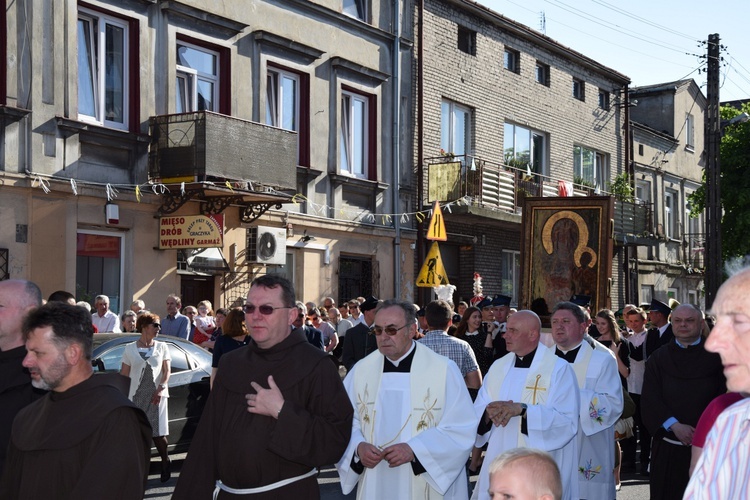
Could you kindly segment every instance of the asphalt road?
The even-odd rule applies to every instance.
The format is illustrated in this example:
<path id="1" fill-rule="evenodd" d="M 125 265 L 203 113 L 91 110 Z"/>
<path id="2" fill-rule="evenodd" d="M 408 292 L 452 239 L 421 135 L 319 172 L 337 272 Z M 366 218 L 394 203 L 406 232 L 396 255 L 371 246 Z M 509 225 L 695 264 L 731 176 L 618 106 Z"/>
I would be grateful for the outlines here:
<path id="1" fill-rule="evenodd" d="M 153 460 L 145 498 L 154 500 L 169 499 L 179 476 L 179 472 L 186 454 L 172 455 L 173 466 L 171 479 L 166 483 L 160 483 L 159 472 L 160 461 Z M 318 478 L 322 500 L 354 499 L 356 491 L 344 496 L 341 491 L 338 476 L 333 465 L 322 469 Z M 617 493 L 617 500 L 649 500 L 648 479 L 634 474 L 623 474 L 622 490 Z M 476 477 L 471 477 L 472 487 L 475 483 Z"/>

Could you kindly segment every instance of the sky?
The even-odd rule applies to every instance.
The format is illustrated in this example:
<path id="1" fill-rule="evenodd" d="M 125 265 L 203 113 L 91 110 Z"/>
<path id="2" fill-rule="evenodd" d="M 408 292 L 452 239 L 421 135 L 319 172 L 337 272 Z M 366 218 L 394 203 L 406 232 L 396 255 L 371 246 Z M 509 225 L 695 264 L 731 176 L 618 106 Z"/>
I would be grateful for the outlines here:
<path id="1" fill-rule="evenodd" d="M 750 98 L 750 0 L 548 0 L 476 0 L 494 11 L 543 33 L 560 43 L 629 77 L 633 87 L 693 78 L 706 94 L 705 58 L 707 45 L 699 43 L 707 40 L 709 34 L 719 34 L 723 46 L 720 85 L 720 101 L 725 101 Z M 542 12 L 545 20 L 542 28 Z"/>

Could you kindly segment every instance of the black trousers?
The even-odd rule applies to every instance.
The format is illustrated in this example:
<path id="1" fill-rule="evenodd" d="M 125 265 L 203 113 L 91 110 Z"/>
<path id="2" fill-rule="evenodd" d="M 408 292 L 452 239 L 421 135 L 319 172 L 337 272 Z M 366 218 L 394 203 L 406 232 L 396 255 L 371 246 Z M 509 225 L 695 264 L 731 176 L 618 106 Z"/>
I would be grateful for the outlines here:
<path id="1" fill-rule="evenodd" d="M 650 476 L 650 488 L 651 500 L 681 500 L 689 480 L 689 470 L 692 451 L 690 446 L 677 445 L 664 441 L 659 435 L 654 437 L 652 445 L 652 456 Z"/>

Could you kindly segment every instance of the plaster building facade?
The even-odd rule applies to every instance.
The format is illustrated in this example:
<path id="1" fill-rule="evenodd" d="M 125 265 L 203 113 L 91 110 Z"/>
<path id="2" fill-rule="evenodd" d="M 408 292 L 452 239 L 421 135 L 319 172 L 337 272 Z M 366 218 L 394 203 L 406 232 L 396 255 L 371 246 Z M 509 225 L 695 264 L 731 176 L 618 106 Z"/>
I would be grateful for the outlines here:
<path id="1" fill-rule="evenodd" d="M 606 195 L 610 184 L 629 165 L 626 105 L 628 77 L 560 44 L 545 35 L 474 2 L 462 0 L 426 0 L 423 7 L 423 97 L 424 133 L 415 132 L 415 168 L 424 168 L 424 188 L 427 193 L 432 165 L 454 159 L 461 162 L 460 187 L 440 201 L 455 202 L 445 217 L 449 240 L 440 247 L 450 282 L 457 285 L 455 300 L 471 299 L 473 272 L 482 275 L 485 295 L 504 294 L 513 296 L 513 305 L 519 304 L 523 196 L 558 197 L 560 180 L 570 186 L 570 196 Z M 627 246 L 637 244 L 628 229 L 616 228 L 609 307 L 617 309 L 627 300 Z M 638 218 L 646 227 L 650 219 L 650 207 L 640 206 Z M 415 115 L 419 115 L 419 104 L 415 97 Z M 419 32 L 413 38 L 419 51 Z M 416 56 L 414 71 L 417 75 L 419 60 Z M 615 212 L 622 214 L 622 206 L 615 205 Z"/>
<path id="2" fill-rule="evenodd" d="M 342 301 L 359 295 L 412 296 L 414 231 L 400 226 L 400 215 L 408 204 L 400 186 L 412 173 L 401 165 L 411 163 L 410 141 L 399 132 L 410 107 L 411 41 L 401 35 L 402 15 L 398 2 L 345 0 L 204 2 L 189 0 L 23 0 L 5 2 L 0 15 L 0 52 L 8 62 L 0 71 L 0 261 L 5 277 L 37 281 L 45 294 L 65 288 L 86 301 L 103 292 L 111 297 L 111 309 L 120 312 L 136 299 L 143 299 L 149 309 L 163 313 L 166 295 L 180 293 L 186 304 L 209 298 L 215 306 L 241 305 L 251 279 L 262 273 L 286 273 L 294 282 L 300 299 L 318 302 L 328 294 Z M 223 214 L 223 241 L 213 250 L 175 239 L 181 217 Z"/>
<path id="3" fill-rule="evenodd" d="M 667 301 L 671 299 L 704 307 L 703 285 L 704 279 L 704 216 L 690 218 L 689 197 L 702 183 L 702 173 L 705 166 L 705 152 L 704 131 L 706 99 L 698 85 L 691 79 L 646 86 L 630 88 L 630 101 L 638 104 L 630 109 L 633 125 L 634 160 L 636 192 L 638 198 L 654 205 L 655 232 L 653 245 L 639 247 L 636 258 L 632 259 L 630 265 L 633 288 L 639 290 L 639 302 L 650 302 L 651 298 Z"/>

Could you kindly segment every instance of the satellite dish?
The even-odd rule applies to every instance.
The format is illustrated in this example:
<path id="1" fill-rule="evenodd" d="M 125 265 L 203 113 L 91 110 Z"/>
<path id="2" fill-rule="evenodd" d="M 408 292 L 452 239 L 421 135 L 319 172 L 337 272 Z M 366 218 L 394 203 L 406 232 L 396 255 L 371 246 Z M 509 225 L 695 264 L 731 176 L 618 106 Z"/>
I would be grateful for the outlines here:
<path id="1" fill-rule="evenodd" d="M 261 234 L 258 243 L 258 255 L 264 260 L 268 260 L 275 256 L 276 250 L 276 239 L 274 234 L 268 232 Z"/>

